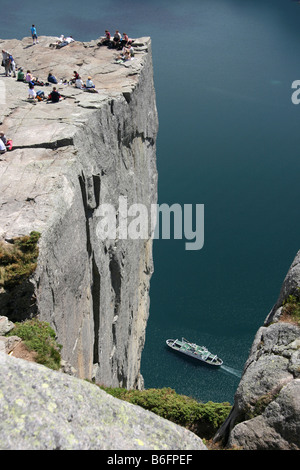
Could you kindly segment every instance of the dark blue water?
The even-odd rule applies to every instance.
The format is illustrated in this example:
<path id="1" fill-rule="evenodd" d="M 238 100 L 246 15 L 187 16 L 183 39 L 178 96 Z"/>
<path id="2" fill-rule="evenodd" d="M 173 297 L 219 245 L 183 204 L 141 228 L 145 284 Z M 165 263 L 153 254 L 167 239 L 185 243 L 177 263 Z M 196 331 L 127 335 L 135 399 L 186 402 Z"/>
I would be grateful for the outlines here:
<path id="1" fill-rule="evenodd" d="M 31 23 L 35 23 L 40 35 L 72 35 L 75 39 L 88 40 L 100 37 L 105 29 L 126 31 L 131 37 L 152 36 L 154 74 L 160 125 L 157 151 L 159 178 L 159 203 L 205 204 L 205 245 L 201 251 L 185 251 L 184 240 L 156 240 L 154 244 L 155 271 L 151 285 L 151 307 L 142 362 L 142 371 L 146 388 L 167 386 L 203 401 L 232 402 L 241 372 L 256 332 L 276 300 L 284 277 L 299 247 L 299 140 L 300 108 L 291 103 L 292 81 L 299 79 L 300 5 L 290 0 L 170 0 L 90 1 L 87 5 L 78 0 L 37 4 L 31 0 L 10 2 L 1 0 L 2 11 L 6 11 L 6 21 L 1 24 L 1 37 L 8 38 L 29 36 Z M 224 359 L 225 369 L 215 370 L 194 364 L 166 349 L 165 339 L 182 336 L 205 345 Z"/>

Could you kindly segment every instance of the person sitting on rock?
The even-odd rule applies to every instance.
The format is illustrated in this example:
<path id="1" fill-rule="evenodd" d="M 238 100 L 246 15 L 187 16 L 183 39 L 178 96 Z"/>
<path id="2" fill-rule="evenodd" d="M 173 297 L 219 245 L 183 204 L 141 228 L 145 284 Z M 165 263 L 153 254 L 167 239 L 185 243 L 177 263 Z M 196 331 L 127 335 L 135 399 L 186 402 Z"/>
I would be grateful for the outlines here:
<path id="1" fill-rule="evenodd" d="M 95 88 L 95 86 L 93 82 L 92 83 L 92 78 L 89 76 L 86 82 L 85 89 L 87 91 L 94 93 L 98 93 L 98 92 Z"/>
<path id="2" fill-rule="evenodd" d="M 60 101 L 61 100 L 61 96 L 59 92 L 57 91 L 56 86 L 55 88 L 54 86 L 52 91 L 48 96 L 48 101 L 51 101 L 52 103 L 56 103 Z"/>
<path id="3" fill-rule="evenodd" d="M 1 140 L 0 145 L 2 141 L 5 146 L 6 150 L 11 150 L 12 148 L 12 141 L 11 139 L 7 139 L 4 133 L 2 132 L 0 132 L 0 142 Z"/>
<path id="4" fill-rule="evenodd" d="M 74 84 L 79 77 L 79 75 L 77 71 L 74 71 L 73 74 L 73 79 L 72 77 L 69 81 L 69 84 Z"/>
<path id="5" fill-rule="evenodd" d="M 92 81 L 92 78 L 89 76 L 86 82 L 86 88 L 95 88 L 95 86 Z"/>
<path id="6" fill-rule="evenodd" d="M 37 79 L 32 75 L 30 70 L 27 70 L 26 77 L 25 76 L 25 81 L 29 83 L 30 82 L 34 83 Z"/>
<path id="7" fill-rule="evenodd" d="M 129 39 L 127 34 L 125 33 L 123 33 L 123 37 L 121 41 L 121 45 L 122 47 L 126 47 L 128 44 Z"/>
<path id="8" fill-rule="evenodd" d="M 109 31 L 107 30 L 105 30 L 105 36 L 102 38 L 101 39 L 98 45 L 110 45 L 111 41 L 111 35 Z"/>
<path id="9" fill-rule="evenodd" d="M 52 72 L 49 72 L 47 80 L 48 80 L 48 82 L 55 84 L 59 83 L 58 82 L 56 78 L 53 74 Z"/>
<path id="10" fill-rule="evenodd" d="M 119 56 L 116 57 L 116 61 L 119 63 L 122 63 L 126 61 L 131 60 L 131 58 L 132 58 L 130 49 L 126 47 L 124 47 L 119 55 Z"/>
<path id="11" fill-rule="evenodd" d="M 38 101 L 43 101 L 45 99 L 45 95 L 44 91 L 40 90 L 39 89 L 36 93 L 36 97 Z"/>
<path id="12" fill-rule="evenodd" d="M 1 138 L 0 141 L 0 154 L 4 154 L 5 153 L 7 149 L 6 150 L 6 146 L 3 142 Z"/>
<path id="13" fill-rule="evenodd" d="M 75 87 L 80 89 L 84 88 L 84 86 L 82 80 L 80 76 L 78 76 L 75 81 Z"/>
<path id="14" fill-rule="evenodd" d="M 129 42 L 127 48 L 127 49 L 129 52 L 132 59 L 134 56 L 134 49 L 130 41 Z"/>
<path id="15" fill-rule="evenodd" d="M 23 69 L 24 68 L 20 67 L 17 74 L 17 81 L 21 81 L 24 82 L 25 80 L 25 75 L 23 71 Z"/>
<path id="16" fill-rule="evenodd" d="M 7 141 L 7 139 L 4 133 L 5 132 L 0 132 L 0 139 L 3 143 L 6 147 Z"/>
<path id="17" fill-rule="evenodd" d="M 120 47 L 121 41 L 122 41 L 122 37 L 118 30 L 116 30 L 116 31 L 113 38 L 113 47 L 116 48 Z"/>

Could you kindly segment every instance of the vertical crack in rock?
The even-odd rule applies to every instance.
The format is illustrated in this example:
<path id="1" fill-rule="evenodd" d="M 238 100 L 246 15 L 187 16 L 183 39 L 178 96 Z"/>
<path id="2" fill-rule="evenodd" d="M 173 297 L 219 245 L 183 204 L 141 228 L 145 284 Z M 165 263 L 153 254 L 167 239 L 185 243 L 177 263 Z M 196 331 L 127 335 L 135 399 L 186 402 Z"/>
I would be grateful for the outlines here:
<path id="1" fill-rule="evenodd" d="M 110 260 L 109 267 L 110 271 L 112 288 L 113 288 L 115 295 L 115 304 L 114 311 L 115 315 L 117 315 L 119 311 L 120 302 L 121 298 L 121 269 L 117 258 L 115 254 L 111 249 L 110 251 Z"/>
<path id="2" fill-rule="evenodd" d="M 92 175 L 91 177 L 85 178 L 83 172 L 79 177 L 79 182 L 81 190 L 84 211 L 85 213 L 86 239 L 86 247 L 91 265 L 91 284 L 92 306 L 94 329 L 93 361 L 94 364 L 99 363 L 99 341 L 100 319 L 100 299 L 101 277 L 95 258 L 95 256 L 92 245 L 90 225 L 90 221 L 93 215 L 94 210 L 98 207 L 100 199 L 100 191 L 101 183 L 99 175 Z"/>
<path id="3" fill-rule="evenodd" d="M 93 360 L 93 364 L 99 364 L 99 341 L 100 319 L 100 298 L 101 278 L 99 270 L 95 261 L 95 258 L 93 254 L 92 261 L 92 277 L 93 275 L 92 284 L 92 294 L 93 310 L 94 332 L 94 339 Z"/>
<path id="4" fill-rule="evenodd" d="M 86 231 L 86 245 L 89 256 L 91 256 L 92 249 L 91 246 L 91 239 L 90 234 L 89 219 L 91 215 L 89 210 L 88 209 L 87 198 L 85 180 L 85 178 L 83 172 L 79 178 L 79 182 L 81 190 L 83 205 L 84 211 L 85 211 Z"/>
<path id="5" fill-rule="evenodd" d="M 100 199 L 101 181 L 100 175 L 94 175 L 92 176 L 93 180 L 93 186 L 95 202 L 95 209 L 99 207 Z"/>

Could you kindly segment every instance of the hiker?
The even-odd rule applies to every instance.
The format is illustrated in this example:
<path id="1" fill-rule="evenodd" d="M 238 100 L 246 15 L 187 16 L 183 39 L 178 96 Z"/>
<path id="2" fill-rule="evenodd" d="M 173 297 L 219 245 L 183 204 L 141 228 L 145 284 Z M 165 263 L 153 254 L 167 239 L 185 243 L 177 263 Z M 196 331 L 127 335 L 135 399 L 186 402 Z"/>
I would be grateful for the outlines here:
<path id="1" fill-rule="evenodd" d="M 2 64 L 3 68 L 5 66 L 5 62 L 9 55 L 8 52 L 3 49 L 2 50 Z"/>
<path id="2" fill-rule="evenodd" d="M 36 97 L 38 101 L 43 101 L 45 99 L 45 95 L 44 91 L 40 90 L 39 89 L 36 93 Z"/>
<path id="3" fill-rule="evenodd" d="M 111 42 L 111 35 L 109 31 L 107 30 L 105 30 L 105 37 L 103 37 L 100 41 L 99 45 L 109 45 Z"/>
<path id="4" fill-rule="evenodd" d="M 61 96 L 59 92 L 57 91 L 56 86 L 55 88 L 54 86 L 52 91 L 48 96 L 48 101 L 51 101 L 52 103 L 56 103 L 60 101 L 61 100 Z"/>
<path id="5" fill-rule="evenodd" d="M 132 56 L 134 55 L 132 47 L 123 47 L 122 52 L 116 57 L 116 61 L 119 63 L 122 63 L 126 61 L 131 60 Z"/>
<path id="6" fill-rule="evenodd" d="M 0 139 L 3 143 L 6 147 L 7 141 L 5 134 L 2 132 L 0 132 Z"/>
<path id="7" fill-rule="evenodd" d="M 86 82 L 85 89 L 86 91 L 94 93 L 98 93 L 98 92 L 95 88 L 95 86 L 93 82 L 92 83 L 92 78 L 89 76 Z"/>
<path id="8" fill-rule="evenodd" d="M 1 138 L 0 141 L 0 154 L 4 154 L 5 153 L 7 149 L 6 150 L 6 146 L 3 142 Z"/>
<path id="9" fill-rule="evenodd" d="M 31 82 L 29 82 L 29 86 L 28 99 L 33 100 L 35 101 L 36 99 L 36 93 L 34 89 L 34 84 Z"/>
<path id="10" fill-rule="evenodd" d="M 17 74 L 17 81 L 21 81 L 24 82 L 25 80 L 25 75 L 23 71 L 23 69 L 24 68 L 20 67 Z"/>
<path id="11" fill-rule="evenodd" d="M 89 76 L 86 82 L 86 88 L 95 88 L 95 86 L 92 81 L 92 78 Z"/>
<path id="12" fill-rule="evenodd" d="M 13 77 L 16 77 L 16 67 L 15 62 L 12 55 L 10 53 L 9 58 L 9 76 L 12 72 L 13 73 Z"/>
<path id="13" fill-rule="evenodd" d="M 61 48 L 71 43 L 72 42 L 74 42 L 74 40 L 72 36 L 68 36 L 70 37 L 63 37 L 62 41 L 61 42 L 57 44 L 56 48 Z"/>
<path id="14" fill-rule="evenodd" d="M 72 79 L 70 79 L 69 84 L 75 83 L 76 81 L 79 77 L 79 75 L 77 71 L 74 71 L 73 74 L 74 75 Z"/>
<path id="15" fill-rule="evenodd" d="M 113 47 L 117 48 L 118 47 L 120 46 L 120 43 L 122 39 L 122 37 L 118 30 L 116 30 L 116 31 L 113 38 Z"/>
<path id="16" fill-rule="evenodd" d="M 2 66 L 5 67 L 5 76 L 7 76 L 9 75 L 10 63 L 9 57 L 10 55 L 8 51 L 2 50 Z"/>
<path id="17" fill-rule="evenodd" d="M 47 81 L 54 84 L 57 84 L 58 83 L 56 78 L 53 74 L 52 72 L 49 72 Z"/>
<path id="18" fill-rule="evenodd" d="M 4 145 L 6 150 L 11 150 L 12 148 L 12 141 L 11 139 L 7 139 L 4 133 L 2 132 L 0 132 L 0 144 L 1 146 L 1 141 Z M 3 154 L 5 152 L 4 150 Z"/>
<path id="19" fill-rule="evenodd" d="M 75 87 L 81 89 L 84 87 L 83 83 L 80 76 L 79 75 L 75 81 Z"/>
<path id="20" fill-rule="evenodd" d="M 129 39 L 127 34 L 125 33 L 123 33 L 123 37 L 121 41 L 121 46 L 125 46 L 126 47 L 128 45 Z"/>
<path id="21" fill-rule="evenodd" d="M 37 32 L 35 25 L 33 24 L 31 28 L 31 34 L 33 42 L 33 46 L 34 45 L 38 43 L 38 39 Z"/>
<path id="22" fill-rule="evenodd" d="M 129 51 L 131 58 L 134 57 L 134 48 L 133 48 L 131 43 L 129 40 L 129 43 L 127 47 L 128 52 Z"/>
<path id="23" fill-rule="evenodd" d="M 30 82 L 34 83 L 36 80 L 36 78 L 32 76 L 31 71 L 29 70 L 27 70 L 26 77 L 25 76 L 25 81 L 29 83 Z"/>

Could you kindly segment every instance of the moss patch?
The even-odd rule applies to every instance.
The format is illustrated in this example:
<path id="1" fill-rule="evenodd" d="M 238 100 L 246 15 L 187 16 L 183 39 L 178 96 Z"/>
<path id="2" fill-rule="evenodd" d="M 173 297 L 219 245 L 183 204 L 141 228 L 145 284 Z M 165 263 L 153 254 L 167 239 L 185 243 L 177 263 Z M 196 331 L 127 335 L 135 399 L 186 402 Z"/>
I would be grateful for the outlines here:
<path id="1" fill-rule="evenodd" d="M 6 290 L 8 290 L 20 284 L 34 272 L 36 268 L 39 250 L 38 249 L 38 241 L 41 233 L 33 231 L 27 236 L 14 238 L 11 243 L 4 242 L 0 242 L 0 286 Z"/>
<path id="2" fill-rule="evenodd" d="M 135 405 L 138 405 L 166 419 L 184 427 L 190 430 L 202 438 L 210 439 L 220 427 L 227 417 L 231 409 L 230 403 L 215 403 L 213 402 L 201 403 L 189 397 L 183 395 L 179 395 L 171 388 L 151 389 L 141 391 L 137 390 L 128 390 L 120 388 L 112 388 L 100 387 L 115 397 L 129 402 Z"/>
<path id="3" fill-rule="evenodd" d="M 299 325 L 300 325 L 300 288 L 297 288 L 294 294 L 293 295 L 289 295 L 285 301 L 283 303 L 283 309 L 281 317 L 282 322 L 283 321 L 291 321 Z"/>
<path id="4" fill-rule="evenodd" d="M 60 369 L 61 357 L 60 353 L 61 349 L 61 345 L 57 344 L 56 340 L 56 336 L 54 331 L 47 322 L 42 322 L 35 318 L 20 323 L 16 323 L 14 328 L 6 336 L 12 336 L 16 335 L 22 339 L 29 350 L 36 352 L 36 362 L 44 365 L 49 368 L 56 370 Z"/>

